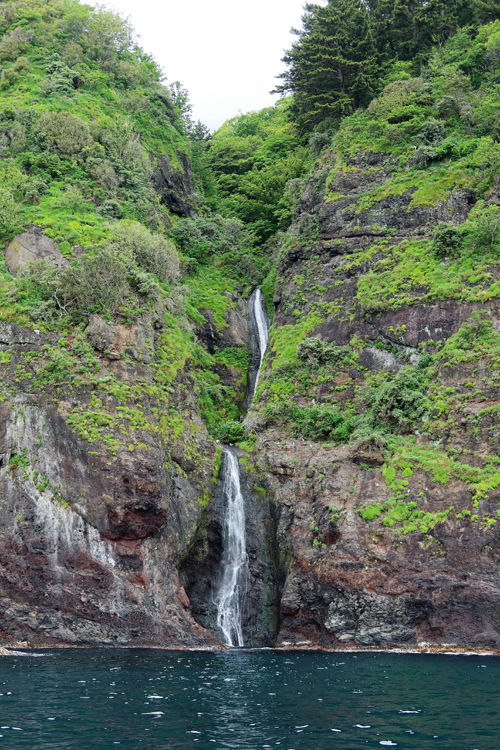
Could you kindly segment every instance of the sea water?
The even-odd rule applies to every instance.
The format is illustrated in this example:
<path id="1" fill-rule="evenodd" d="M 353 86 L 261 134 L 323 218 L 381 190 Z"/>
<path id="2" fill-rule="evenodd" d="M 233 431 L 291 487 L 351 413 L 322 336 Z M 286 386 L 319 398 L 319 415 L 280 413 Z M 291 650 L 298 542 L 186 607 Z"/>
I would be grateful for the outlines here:
<path id="1" fill-rule="evenodd" d="M 0 748 L 99 750 L 106 748 L 167 750 L 190 748 L 271 750 L 352 750 L 388 747 L 417 750 L 497 750 L 500 746 L 500 657 L 372 653 L 342 653 L 233 650 L 222 652 L 63 649 L 35 652 L 31 655 L 0 657 Z"/>

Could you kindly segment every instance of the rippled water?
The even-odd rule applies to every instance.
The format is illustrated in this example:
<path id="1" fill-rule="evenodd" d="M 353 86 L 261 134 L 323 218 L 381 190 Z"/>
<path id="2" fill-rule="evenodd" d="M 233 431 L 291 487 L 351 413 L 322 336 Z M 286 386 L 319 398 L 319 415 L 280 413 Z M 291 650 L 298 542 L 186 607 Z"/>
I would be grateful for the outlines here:
<path id="1" fill-rule="evenodd" d="M 500 746 L 500 659 L 491 657 L 464 657 L 387 654 L 296 653 L 270 651 L 230 651 L 224 653 L 71 649 L 43 652 L 43 656 L 0 657 L 0 748 L 100 750 L 114 747 L 162 750 L 177 748 L 324 750 L 393 747 L 413 749 L 442 748 L 449 750 L 498 750 Z"/>

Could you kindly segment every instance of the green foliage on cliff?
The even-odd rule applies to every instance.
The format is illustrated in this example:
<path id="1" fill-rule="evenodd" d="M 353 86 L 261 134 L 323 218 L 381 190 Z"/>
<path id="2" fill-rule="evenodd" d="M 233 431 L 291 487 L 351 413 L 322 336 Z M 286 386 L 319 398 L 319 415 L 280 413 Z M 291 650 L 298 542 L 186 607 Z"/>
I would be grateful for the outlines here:
<path id="1" fill-rule="evenodd" d="M 310 165 L 308 150 L 300 141 L 295 124 L 290 116 L 290 101 L 285 98 L 272 107 L 238 116 L 228 121 L 213 134 L 206 147 L 206 162 L 215 178 L 213 194 L 207 197 L 209 204 L 226 217 L 238 217 L 263 242 L 281 229 L 287 229 L 292 217 L 293 203 L 287 188 L 292 181 L 303 176 Z"/>
<path id="2" fill-rule="evenodd" d="M 460 27 L 474 24 L 477 15 L 475 4 L 469 0 L 405 0 L 374 0 L 365 3 L 358 0 L 329 0 L 325 7 L 312 3 L 306 4 L 302 30 L 293 30 L 298 38 L 283 59 L 288 68 L 280 77 L 284 82 L 277 86 L 276 91 L 293 93 L 292 113 L 303 131 L 311 131 L 314 126 L 336 122 L 369 103 L 385 75 L 415 75 L 421 73 L 434 45 L 448 38 Z"/>
<path id="3" fill-rule="evenodd" d="M 500 252 L 500 209 L 489 197 L 500 166 L 499 74 L 500 22 L 489 2 L 463 0 L 401 3 L 393 0 L 362 4 L 354 0 L 330 0 L 326 7 L 307 5 L 304 29 L 286 60 L 290 67 L 279 90 L 295 92 L 272 107 L 232 118 L 213 134 L 191 121 L 188 95 L 180 85 L 166 86 L 156 63 L 137 46 L 127 23 L 112 13 L 71 0 L 35 0 L 29 5 L 12 0 L 0 4 L 0 240 L 5 242 L 32 223 L 56 240 L 69 266 L 58 270 L 43 260 L 26 268 L 14 279 L 1 268 L 0 303 L 2 318 L 74 339 L 69 346 L 51 345 L 17 374 L 37 387 L 70 387 L 78 376 L 97 390 L 93 407 L 70 416 L 81 435 L 106 436 L 112 445 L 126 418 L 106 406 L 107 387 L 96 385 L 100 365 L 83 332 L 91 314 L 130 328 L 146 319 L 157 328 L 154 360 L 145 351 L 139 356 L 154 374 L 153 396 L 169 413 L 158 418 L 160 434 L 181 435 L 182 419 L 169 404 L 169 389 L 188 372 L 200 414 L 213 434 L 235 441 L 244 437 L 241 416 L 249 352 L 238 346 L 202 348 L 203 331 L 221 337 L 238 305 L 261 283 L 269 310 L 286 274 L 285 255 L 315 249 L 304 279 L 296 281 L 297 292 L 281 299 L 282 320 L 273 328 L 258 393 L 267 422 L 309 440 L 386 442 L 411 432 L 434 407 L 440 417 L 429 419 L 429 431 L 443 431 L 444 399 L 437 386 L 436 368 L 489 352 L 496 358 L 496 341 L 486 321 L 470 320 L 474 341 L 465 346 L 466 327 L 442 348 L 429 344 L 429 366 L 364 378 L 359 358 L 366 343 L 353 336 L 350 346 L 324 342 L 316 330 L 335 316 L 348 326 L 359 312 L 367 314 L 446 299 L 478 304 L 500 296 L 495 272 Z M 368 225 L 375 235 L 373 247 L 352 252 L 348 267 L 359 276 L 354 306 L 348 310 L 312 274 L 322 251 L 318 216 L 303 213 L 289 229 L 298 202 L 324 190 L 326 203 L 334 205 L 344 197 L 335 189 L 336 178 L 360 175 L 366 180 L 347 228 L 355 235 Z M 371 213 L 384 201 L 393 201 L 401 212 L 409 207 L 432 208 L 441 218 L 457 191 L 467 191 L 475 205 L 460 227 L 444 221 L 426 227 L 426 235 L 397 243 L 393 231 L 375 225 Z M 183 207 L 174 208 L 157 184 L 157 159 L 163 155 L 181 184 Z M 354 156 L 369 152 L 387 159 L 388 180 L 370 182 L 376 168 L 353 166 Z M 198 197 L 189 186 L 188 157 L 193 161 Z M 139 416 L 127 411 L 126 421 L 150 433 Z M 313 187 L 303 179 L 316 161 Z M 125 391 L 113 377 L 112 393 Z M 307 146 L 303 135 L 318 125 Z M 119 408 L 135 409 L 129 400 Z"/>
<path id="4" fill-rule="evenodd" d="M 0 232 L 4 237 L 22 225 L 33 223 L 46 227 L 47 234 L 64 244 L 68 251 L 77 244 L 88 246 L 105 235 L 109 219 L 133 219 L 143 222 L 151 229 L 164 228 L 169 213 L 159 204 L 151 182 L 152 167 L 149 155 L 167 154 L 175 167 L 180 168 L 179 153 L 189 153 L 190 143 L 183 133 L 182 117 L 156 63 L 136 45 L 129 23 L 105 9 L 82 5 L 75 0 L 52 1 L 36 0 L 27 4 L 12 1 L 0 5 L 0 48 L 1 72 L 0 130 L 3 148 L 0 170 L 2 178 L 0 205 L 4 207 Z M 15 201 L 17 211 L 13 211 L 9 199 Z"/>

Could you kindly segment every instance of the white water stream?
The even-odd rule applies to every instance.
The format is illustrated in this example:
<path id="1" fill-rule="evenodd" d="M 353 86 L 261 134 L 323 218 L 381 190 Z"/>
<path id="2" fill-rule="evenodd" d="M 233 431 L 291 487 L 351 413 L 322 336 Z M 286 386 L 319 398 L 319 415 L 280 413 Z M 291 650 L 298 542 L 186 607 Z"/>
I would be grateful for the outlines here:
<path id="1" fill-rule="evenodd" d="M 257 387 L 260 371 L 268 343 L 268 323 L 264 312 L 263 303 L 264 302 L 260 288 L 257 288 L 253 300 L 253 314 L 257 330 L 260 358 L 260 362 L 256 377 L 252 395 L 253 396 Z"/>
<path id="2" fill-rule="evenodd" d="M 241 490 L 238 458 L 229 448 L 224 447 L 224 459 L 222 465 L 222 494 L 224 505 L 223 549 L 222 560 L 222 579 L 216 600 L 217 612 L 217 624 L 223 633 L 225 644 L 230 647 L 244 645 L 242 628 L 241 605 L 245 592 L 248 575 L 248 562 L 246 550 L 246 537 L 244 500 Z M 252 341 L 254 366 L 259 362 L 253 387 L 249 386 L 248 405 L 250 405 L 257 386 L 260 371 L 268 343 L 268 319 L 264 310 L 261 289 L 257 288 L 250 301 L 249 308 L 254 330 Z"/>
<path id="3" fill-rule="evenodd" d="M 223 633 L 226 646 L 244 646 L 241 619 L 241 597 L 245 587 L 247 575 L 247 562 L 244 499 L 241 492 L 238 461 L 236 455 L 224 446 L 224 459 L 222 467 L 223 477 L 223 497 L 225 504 L 225 512 L 223 538 L 222 579 L 216 602 L 217 606 L 217 623 Z"/>

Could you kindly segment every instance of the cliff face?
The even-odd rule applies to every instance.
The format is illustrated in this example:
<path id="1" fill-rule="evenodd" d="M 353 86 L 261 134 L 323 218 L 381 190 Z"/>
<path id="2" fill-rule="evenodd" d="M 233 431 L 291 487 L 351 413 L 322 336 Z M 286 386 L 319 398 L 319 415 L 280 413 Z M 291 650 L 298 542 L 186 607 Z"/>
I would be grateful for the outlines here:
<path id="1" fill-rule="evenodd" d="M 121 400 L 109 392 L 100 392 L 97 383 L 62 389 L 59 385 L 31 386 L 29 380 L 37 375 L 26 363 L 39 361 L 47 347 L 54 343 L 49 337 L 14 325 L 2 325 L 1 348 L 8 365 L 2 365 L 3 397 L 0 445 L 1 455 L 1 627 L 4 637 L 38 643 L 66 643 L 104 645 L 200 645 L 216 641 L 191 619 L 186 593 L 179 584 L 177 568 L 203 510 L 199 497 L 211 482 L 206 460 L 194 468 L 179 437 L 177 444 L 166 446 L 157 429 L 163 407 L 146 395 L 154 380 L 151 365 L 145 364 L 139 334 L 136 330 L 136 358 L 109 360 L 105 354 L 100 355 L 100 379 L 123 389 L 142 382 L 143 394 L 134 399 L 134 411 L 120 408 Z M 172 388 L 170 407 L 183 416 L 196 435 L 189 447 L 196 446 L 207 458 L 214 454 L 201 422 L 193 413 L 190 376 L 181 372 Z M 103 427 L 115 419 L 115 424 L 104 438 Z"/>
<path id="2" fill-rule="evenodd" d="M 443 220 L 460 226 L 476 201 L 473 189 L 451 190 L 446 199 L 424 207 L 411 202 L 417 186 L 366 205 L 369 192 L 386 187 L 392 176 L 390 157 L 365 151 L 339 163 L 333 154 L 324 155 L 323 168 L 307 183 L 297 210 L 292 242 L 282 256 L 276 277 L 274 330 L 266 371 L 259 389 L 260 400 L 247 419 L 259 432 L 254 469 L 265 472 L 279 511 L 278 541 L 285 579 L 277 644 L 320 644 L 334 647 L 432 644 L 500 648 L 500 548 L 498 475 L 495 470 L 499 438 L 497 412 L 500 402 L 497 364 L 493 355 L 500 329 L 500 311 L 495 289 L 499 277 L 497 263 L 491 263 L 486 286 L 492 285 L 491 297 L 485 300 L 482 288 L 473 288 L 467 301 L 432 292 L 426 279 L 415 283 L 415 267 L 434 262 L 440 270 L 458 262 L 449 258 L 433 261 L 429 237 L 432 226 Z M 291 400 L 301 407 L 313 409 L 316 421 L 327 404 L 356 409 L 358 416 L 371 408 L 364 389 L 377 382 L 393 382 L 398 373 L 403 390 L 416 372 L 427 397 L 426 407 L 414 424 L 396 431 L 392 444 L 375 431 L 338 447 L 314 442 L 297 424 L 276 429 Z M 303 363 L 283 360 L 284 333 L 298 341 L 308 335 L 325 344 L 344 346 L 346 358 L 325 370 L 309 359 L 309 370 L 305 376 Z M 384 408 L 388 420 L 399 395 L 394 392 Z M 414 242 L 419 252 L 409 262 L 408 255 Z M 486 199 L 495 205 L 495 184 Z M 303 320 L 313 322 L 299 330 Z M 331 174 L 326 190 L 325 174 Z"/>
<path id="3" fill-rule="evenodd" d="M 500 403 L 495 359 L 500 319 L 496 297 L 470 285 L 469 300 L 445 298 L 427 285 L 411 283 L 412 263 L 431 262 L 430 227 L 441 218 L 461 226 L 476 200 L 471 189 L 454 190 L 446 200 L 426 207 L 412 205 L 413 189 L 396 198 L 389 196 L 359 211 L 373 185 L 383 186 L 391 177 L 387 156 L 365 153 L 339 164 L 339 156 L 328 152 L 305 187 L 276 272 L 275 311 L 269 349 L 254 405 L 246 418 L 247 430 L 256 436 L 255 449 L 242 460 L 250 575 L 244 610 L 245 639 L 251 645 L 318 645 L 336 647 L 432 644 L 500 648 L 499 537 L 496 520 L 500 504 L 495 458 L 498 451 L 497 408 Z M 207 646 L 217 644 L 213 595 L 220 571 L 223 508 L 216 482 L 219 450 L 200 419 L 191 359 L 182 360 L 171 345 L 178 333 L 168 313 L 144 315 L 130 326 L 92 316 L 82 339 L 77 330 L 66 337 L 6 322 L 1 327 L 2 414 L 1 453 L 1 626 L 4 642 L 20 640 L 43 644 Z M 374 408 L 366 392 L 394 382 L 405 394 L 414 373 L 425 404 L 411 423 L 396 421 L 397 392 L 385 403 L 380 419 L 391 428 L 332 441 L 332 434 L 307 433 L 289 413 L 291 403 L 320 423 L 325 407 L 360 416 Z M 195 331 L 207 353 L 249 347 L 245 307 L 236 295 L 224 296 L 229 303 L 222 328 L 207 309 Z M 237 369 L 217 365 L 223 382 L 242 402 L 245 389 Z M 499 272 L 492 263 L 486 283 L 493 289 Z M 297 355 L 304 341 L 314 342 L 313 352 Z M 447 270 L 457 260 L 435 260 L 436 267 Z M 418 241 L 417 260 L 405 256 Z M 406 262 L 407 277 L 397 269 Z M 495 182 L 488 199 L 495 201 Z"/>
<path id="4" fill-rule="evenodd" d="M 433 56 L 423 78 L 396 79 L 364 110 L 344 119 L 336 132 L 315 132 L 311 150 L 326 146 L 305 183 L 300 180 L 312 159 L 289 119 L 289 103 L 231 120 L 208 144 L 188 139 L 193 126 L 183 115 L 182 92 L 164 89 L 159 68 L 135 46 L 128 23 L 78 3 L 33 0 L 37 13 L 10 1 L 0 15 L 2 71 L 0 113 L 1 241 L 6 253 L 0 267 L 0 642 L 11 643 L 190 647 L 218 645 L 214 593 L 220 580 L 224 508 L 220 484 L 221 440 L 237 446 L 247 526 L 248 584 L 242 607 L 245 642 L 250 645 L 318 645 L 338 648 L 428 644 L 500 649 L 500 268 L 499 21 L 472 35 L 462 31 Z M 245 299 L 259 283 L 274 318 L 255 397 L 243 423 L 248 371 L 256 375 Z M 110 33 L 107 55 L 96 54 L 102 29 Z M 203 184 L 214 212 L 199 212 Z M 67 40 L 67 13 L 77 7 L 79 22 L 71 15 L 72 41 Z"/>

